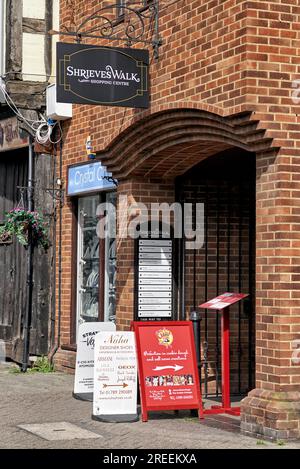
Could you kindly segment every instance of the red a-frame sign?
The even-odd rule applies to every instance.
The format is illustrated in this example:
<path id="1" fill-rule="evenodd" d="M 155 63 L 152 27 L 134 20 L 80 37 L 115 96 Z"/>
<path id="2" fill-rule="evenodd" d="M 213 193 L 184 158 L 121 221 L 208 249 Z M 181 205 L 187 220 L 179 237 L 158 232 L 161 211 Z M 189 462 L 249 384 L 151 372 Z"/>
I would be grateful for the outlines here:
<path id="1" fill-rule="evenodd" d="M 142 415 L 142 421 L 147 422 L 149 411 L 192 409 L 198 409 L 199 418 L 203 418 L 203 410 L 194 340 L 192 324 L 190 321 L 156 321 L 154 322 L 132 322 L 131 327 L 135 333 L 138 362 Z"/>

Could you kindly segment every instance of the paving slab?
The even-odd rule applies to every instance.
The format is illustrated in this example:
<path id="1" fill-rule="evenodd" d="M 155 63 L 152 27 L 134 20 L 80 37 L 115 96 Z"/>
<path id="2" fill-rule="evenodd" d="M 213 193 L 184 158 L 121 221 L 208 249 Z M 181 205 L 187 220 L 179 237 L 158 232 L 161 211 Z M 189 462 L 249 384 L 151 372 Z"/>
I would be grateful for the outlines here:
<path id="1" fill-rule="evenodd" d="M 300 449 L 300 442 L 293 442 L 280 445 L 266 441 L 262 441 L 241 435 L 239 429 L 239 421 L 236 417 L 224 416 L 210 416 L 201 421 L 186 411 L 180 411 L 177 415 L 173 412 L 150 413 L 150 417 L 147 423 L 140 421 L 132 423 L 107 423 L 92 420 L 92 403 L 77 400 L 72 397 L 73 385 L 73 376 L 60 373 L 30 373 L 26 374 L 20 373 L 12 374 L 7 366 L 0 366 L 0 391 L 1 395 L 0 412 L 0 448 L 80 448 L 111 449 L 210 449 L 276 449 L 281 450 L 287 448 Z M 56 439 L 45 438 L 29 430 L 29 425 L 40 426 L 46 425 L 66 425 L 70 429 L 76 427 L 76 437 L 71 439 L 63 438 L 64 431 L 57 432 Z"/>
<path id="2" fill-rule="evenodd" d="M 54 422 L 50 423 L 31 424 L 23 425 L 18 425 L 18 427 L 28 432 L 38 436 L 48 441 L 50 441 L 84 439 L 102 438 L 102 436 L 96 433 L 90 431 L 68 422 Z"/>

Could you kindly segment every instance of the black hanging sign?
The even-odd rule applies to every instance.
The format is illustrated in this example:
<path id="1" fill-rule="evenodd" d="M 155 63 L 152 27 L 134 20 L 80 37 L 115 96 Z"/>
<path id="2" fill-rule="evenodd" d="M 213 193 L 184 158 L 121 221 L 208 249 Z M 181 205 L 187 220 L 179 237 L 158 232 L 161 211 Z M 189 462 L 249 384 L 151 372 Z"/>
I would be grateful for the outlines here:
<path id="1" fill-rule="evenodd" d="M 57 43 L 57 102 L 97 105 L 119 106 L 135 108 L 147 108 L 149 104 L 148 77 L 149 59 L 149 52 L 145 50 L 122 48 L 63 43 Z"/>

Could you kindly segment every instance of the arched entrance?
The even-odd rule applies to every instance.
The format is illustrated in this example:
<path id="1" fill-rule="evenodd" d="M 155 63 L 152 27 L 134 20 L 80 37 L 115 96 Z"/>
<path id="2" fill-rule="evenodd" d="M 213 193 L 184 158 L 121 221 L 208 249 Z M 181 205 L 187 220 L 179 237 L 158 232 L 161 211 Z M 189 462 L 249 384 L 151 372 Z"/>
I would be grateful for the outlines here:
<path id="1" fill-rule="evenodd" d="M 195 215 L 195 204 L 204 204 L 204 245 L 199 249 L 187 250 L 185 241 L 180 244 L 180 270 L 178 279 L 179 297 L 179 318 L 186 319 L 191 311 L 196 310 L 200 304 L 226 291 L 249 293 L 249 299 L 230 309 L 231 325 L 231 386 L 232 394 L 243 395 L 253 388 L 255 364 L 255 189 L 255 154 L 235 148 L 227 150 L 205 159 L 176 180 L 176 194 L 184 209 L 186 203 L 191 204 Z M 202 392 L 205 397 L 219 397 L 221 390 L 221 360 L 220 313 L 201 310 L 201 372 Z"/>
<path id="2" fill-rule="evenodd" d="M 153 202 L 165 203 L 182 202 L 203 203 L 205 207 L 205 242 L 203 247 L 195 252 L 187 252 L 184 247 L 184 241 L 177 243 L 176 258 L 179 262 L 176 281 L 177 309 L 176 314 L 179 319 L 188 317 L 189 312 L 203 302 L 225 291 L 250 293 L 250 299 L 242 305 L 232 309 L 232 392 L 242 395 L 254 387 L 255 325 L 255 177 L 259 178 L 276 157 L 277 149 L 272 147 L 272 140 L 268 138 L 250 113 L 243 113 L 233 116 L 223 117 L 204 111 L 192 109 L 174 109 L 151 115 L 131 125 L 104 151 L 97 155 L 119 181 L 118 194 L 125 195 L 131 200 L 149 205 Z M 120 239 L 118 243 L 117 304 L 117 318 L 119 328 L 128 328 L 134 315 L 136 262 L 135 245 L 131 239 Z M 203 311 L 201 324 L 202 356 L 202 385 L 204 396 L 218 396 L 220 392 L 220 329 L 219 318 Z"/>

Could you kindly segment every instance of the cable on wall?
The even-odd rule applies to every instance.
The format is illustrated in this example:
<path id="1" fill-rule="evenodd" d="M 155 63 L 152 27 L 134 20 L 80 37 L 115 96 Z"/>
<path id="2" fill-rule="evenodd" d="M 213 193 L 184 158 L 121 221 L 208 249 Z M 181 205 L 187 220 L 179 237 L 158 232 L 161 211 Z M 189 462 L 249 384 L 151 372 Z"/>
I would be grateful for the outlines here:
<path id="1" fill-rule="evenodd" d="M 40 119 L 33 120 L 26 118 L 21 112 L 10 96 L 5 89 L 5 85 L 0 83 L 0 88 L 2 92 L 6 102 L 8 106 L 20 120 L 21 120 L 31 129 L 35 136 L 35 139 L 39 144 L 44 145 L 50 142 L 50 143 L 55 144 L 60 142 L 62 138 L 62 132 L 61 125 L 59 121 L 54 121 L 50 119 L 46 120 L 42 115 Z M 53 141 L 51 137 L 57 125 L 59 128 L 59 137 L 57 141 Z"/>

